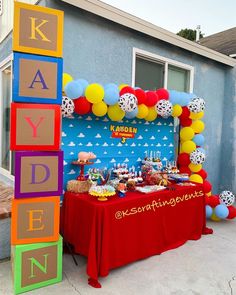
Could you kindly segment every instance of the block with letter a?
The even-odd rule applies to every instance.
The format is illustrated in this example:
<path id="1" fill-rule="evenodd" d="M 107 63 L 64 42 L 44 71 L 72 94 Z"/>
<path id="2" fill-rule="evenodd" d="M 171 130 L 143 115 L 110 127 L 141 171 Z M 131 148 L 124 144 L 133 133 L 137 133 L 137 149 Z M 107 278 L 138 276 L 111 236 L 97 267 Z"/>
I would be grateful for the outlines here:
<path id="1" fill-rule="evenodd" d="M 14 53 L 13 68 L 13 101 L 18 102 L 38 103 L 42 103 L 61 104 L 62 98 L 62 59 L 60 58 L 42 56 L 18 53 Z"/>
<path id="2" fill-rule="evenodd" d="M 62 194 L 63 174 L 63 151 L 53 152 L 19 152 L 15 152 L 15 198 L 32 198 L 36 197 L 59 196 Z"/>
<path id="3" fill-rule="evenodd" d="M 47 197 L 27 199 L 14 199 L 12 203 L 12 210 L 11 233 L 11 244 L 16 245 L 20 244 L 33 243 L 45 242 L 54 241 L 58 241 L 59 237 L 59 220 L 60 200 L 60 196 L 56 197 Z"/>
<path id="4" fill-rule="evenodd" d="M 33 104 L 11 103 L 11 130 L 10 146 L 11 150 L 47 150 L 56 151 L 60 149 L 61 129 L 61 110 L 59 105 L 43 104 Z"/>
<path id="5" fill-rule="evenodd" d="M 17 51 L 50 56 L 62 57 L 63 39 L 63 19 L 64 15 L 63 11 L 48 8 L 35 5 L 31 5 L 22 3 L 15 1 L 14 6 L 14 17 L 13 40 L 13 50 Z"/>
<path id="6" fill-rule="evenodd" d="M 12 268 L 14 284 L 14 288 L 15 294 L 19 294 L 28 291 L 42 287 L 62 281 L 62 238 L 60 237 L 58 241 L 54 242 L 31 244 L 18 245 L 12 246 Z"/>

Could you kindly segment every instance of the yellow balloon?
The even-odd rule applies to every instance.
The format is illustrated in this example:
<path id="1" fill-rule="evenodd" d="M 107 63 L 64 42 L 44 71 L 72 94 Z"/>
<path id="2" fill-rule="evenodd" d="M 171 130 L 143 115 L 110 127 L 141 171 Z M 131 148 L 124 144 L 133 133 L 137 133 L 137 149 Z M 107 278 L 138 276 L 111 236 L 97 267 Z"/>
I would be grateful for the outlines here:
<path id="1" fill-rule="evenodd" d="M 211 220 L 216 221 L 217 221 L 217 222 L 221 220 L 221 219 L 216 216 L 214 212 L 213 213 L 211 216 Z"/>
<path id="2" fill-rule="evenodd" d="M 173 106 L 172 116 L 175 117 L 179 117 L 182 113 L 182 107 L 179 105 L 177 104 Z"/>
<path id="3" fill-rule="evenodd" d="M 120 91 L 125 87 L 130 85 L 127 84 L 120 84 L 118 87 Z"/>
<path id="4" fill-rule="evenodd" d="M 148 116 L 148 111 L 149 111 L 147 106 L 143 104 L 139 104 L 141 105 L 138 105 L 138 114 L 136 116 L 137 118 L 142 119 L 143 119 Z"/>
<path id="5" fill-rule="evenodd" d="M 196 144 L 192 141 L 188 140 L 188 141 L 183 142 L 181 146 L 182 153 L 183 152 L 184 152 L 189 154 L 195 150 L 196 148 Z"/>
<path id="6" fill-rule="evenodd" d="M 73 77 L 67 73 L 63 73 L 62 83 L 63 89 L 63 91 L 67 83 L 71 82 L 73 79 Z"/>
<path id="7" fill-rule="evenodd" d="M 191 181 L 197 183 L 201 183 L 202 185 L 203 181 L 203 180 L 201 176 L 197 174 L 193 174 L 189 177 L 189 181 Z"/>
<path id="8" fill-rule="evenodd" d="M 200 164 L 195 164 L 191 163 L 187 166 L 190 168 L 191 172 L 198 172 L 202 169 L 202 165 Z"/>
<path id="9" fill-rule="evenodd" d="M 108 109 L 107 113 L 109 118 L 113 121 L 119 121 L 123 119 L 125 115 L 125 112 L 122 110 L 121 109 L 118 104 L 114 104 L 116 105 L 112 105 L 108 107 Z"/>
<path id="10" fill-rule="evenodd" d="M 206 193 L 206 196 L 212 196 L 212 192 L 211 191 L 208 193 Z"/>
<path id="11" fill-rule="evenodd" d="M 182 141 L 184 141 L 191 140 L 194 136 L 194 130 L 190 127 L 185 127 L 181 129 L 180 133 L 180 137 Z"/>
<path id="12" fill-rule="evenodd" d="M 203 121 L 199 120 L 195 120 L 195 122 L 194 120 L 190 127 L 194 130 L 195 133 L 199 133 L 203 132 L 203 131 L 205 127 L 205 125 Z"/>
<path id="13" fill-rule="evenodd" d="M 148 110 L 148 114 L 145 118 L 146 121 L 154 121 L 157 117 L 157 113 L 155 109 L 155 107 L 149 107 Z"/>
<path id="14" fill-rule="evenodd" d="M 204 111 L 197 113 L 190 112 L 190 118 L 194 120 L 196 120 L 201 119 L 204 115 Z"/>
<path id="15" fill-rule="evenodd" d="M 106 103 L 104 103 L 103 101 L 96 104 L 93 104 L 92 109 L 93 114 L 99 117 L 104 116 L 107 112 L 107 107 Z"/>
<path id="16" fill-rule="evenodd" d="M 85 91 L 85 95 L 87 100 L 91 103 L 96 103 L 94 104 L 101 102 L 104 97 L 104 90 L 102 86 L 99 84 L 96 83 L 88 85 Z"/>

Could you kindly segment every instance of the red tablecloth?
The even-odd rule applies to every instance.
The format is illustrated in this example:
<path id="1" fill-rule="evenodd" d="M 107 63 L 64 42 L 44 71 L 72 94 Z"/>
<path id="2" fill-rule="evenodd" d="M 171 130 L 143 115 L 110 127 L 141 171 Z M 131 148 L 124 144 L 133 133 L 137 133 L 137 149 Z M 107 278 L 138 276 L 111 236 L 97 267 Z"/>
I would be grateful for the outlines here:
<path id="1" fill-rule="evenodd" d="M 175 185 L 176 190 L 167 190 L 156 193 L 146 194 L 131 192 L 127 193 L 125 198 L 120 198 L 116 196 L 110 197 L 108 201 L 102 202 L 87 194 L 77 194 L 66 192 L 65 195 L 62 210 L 62 232 L 65 240 L 74 246 L 75 252 L 84 255 L 88 257 L 87 268 L 87 273 L 92 279 L 97 280 L 99 276 L 107 276 L 110 270 L 137 260 L 145 258 L 177 247 L 183 244 L 188 240 L 196 240 L 200 238 L 205 228 L 205 203 L 203 191 L 201 185 L 184 187 Z"/>

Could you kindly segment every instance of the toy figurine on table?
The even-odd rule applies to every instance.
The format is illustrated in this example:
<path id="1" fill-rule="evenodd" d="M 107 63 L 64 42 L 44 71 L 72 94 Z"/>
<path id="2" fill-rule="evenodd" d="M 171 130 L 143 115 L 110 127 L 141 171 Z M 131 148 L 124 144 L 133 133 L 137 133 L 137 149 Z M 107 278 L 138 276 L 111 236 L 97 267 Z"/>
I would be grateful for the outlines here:
<path id="1" fill-rule="evenodd" d="M 117 187 L 117 192 L 119 197 L 121 198 L 125 197 L 126 189 L 126 184 L 125 180 L 121 179 L 118 184 Z"/>

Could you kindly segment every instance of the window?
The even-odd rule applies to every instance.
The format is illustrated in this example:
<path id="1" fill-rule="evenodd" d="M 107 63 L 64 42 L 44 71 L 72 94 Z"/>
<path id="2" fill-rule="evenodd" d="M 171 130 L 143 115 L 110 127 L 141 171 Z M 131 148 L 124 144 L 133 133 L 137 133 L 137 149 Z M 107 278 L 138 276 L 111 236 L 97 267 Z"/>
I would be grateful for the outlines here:
<path id="1" fill-rule="evenodd" d="M 9 176 L 13 174 L 13 167 L 12 154 L 9 147 L 10 137 L 10 111 L 11 95 L 12 73 L 12 67 L 11 56 L 8 59 L 0 64 L 0 144 L 1 148 L 0 153 L 0 170 L 4 175 Z"/>
<path id="2" fill-rule="evenodd" d="M 133 78 L 132 85 L 135 86 L 140 87 L 145 90 L 152 90 L 163 87 L 171 90 L 175 90 L 185 92 L 192 92 L 193 88 L 193 67 L 170 59 L 141 50 L 134 48 L 133 53 Z"/>
<path id="3" fill-rule="evenodd" d="M 135 48 L 133 50 L 133 65 L 132 86 L 140 87 L 145 90 L 152 90 L 164 87 L 165 88 L 171 90 L 175 90 L 183 92 L 193 92 L 193 80 L 194 68 L 191 66 L 157 55 Z M 179 135 L 180 128 L 179 127 L 179 120 L 175 118 L 174 123 L 175 129 L 174 139 L 174 143 L 176 154 L 180 153 L 179 152 L 179 146 L 180 142 Z"/>

